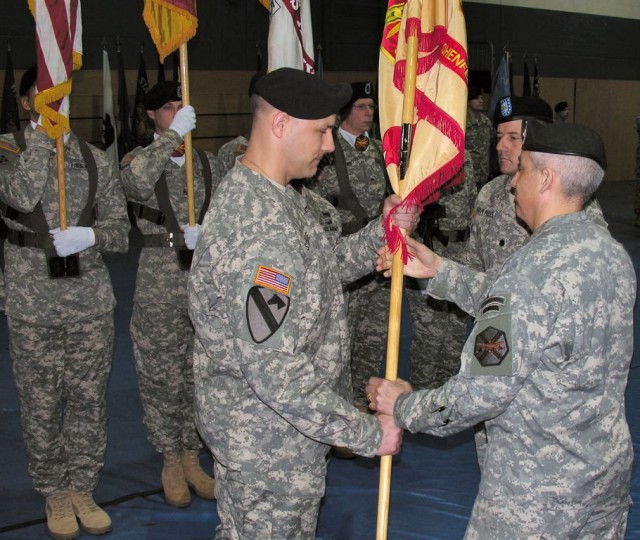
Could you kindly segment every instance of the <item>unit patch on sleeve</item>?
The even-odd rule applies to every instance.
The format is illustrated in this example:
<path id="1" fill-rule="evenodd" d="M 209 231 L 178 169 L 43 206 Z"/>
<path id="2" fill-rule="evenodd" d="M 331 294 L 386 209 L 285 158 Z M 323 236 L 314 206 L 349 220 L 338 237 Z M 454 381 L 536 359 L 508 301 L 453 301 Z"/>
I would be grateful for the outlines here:
<path id="1" fill-rule="evenodd" d="M 257 270 L 253 281 L 254 285 L 249 289 L 246 299 L 246 316 L 247 326 L 252 340 L 256 343 L 263 343 L 277 332 L 282 325 L 288 312 L 290 304 L 289 294 L 292 284 L 292 277 L 270 267 L 260 265 Z"/>
<path id="2" fill-rule="evenodd" d="M 495 376 L 509 376 L 513 375 L 512 348 L 511 299 L 509 294 L 504 296 L 496 295 L 486 298 L 482 303 L 478 311 L 478 318 L 472 336 L 473 349 L 470 366 L 470 375 Z"/>

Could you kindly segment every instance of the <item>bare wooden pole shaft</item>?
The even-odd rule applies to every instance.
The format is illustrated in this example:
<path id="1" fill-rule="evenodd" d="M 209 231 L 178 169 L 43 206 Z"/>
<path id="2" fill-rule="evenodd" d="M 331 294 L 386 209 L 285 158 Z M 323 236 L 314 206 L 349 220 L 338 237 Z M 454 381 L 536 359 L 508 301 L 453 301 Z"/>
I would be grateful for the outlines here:
<path id="1" fill-rule="evenodd" d="M 188 212 L 189 225 L 192 226 L 196 225 L 195 212 L 193 173 L 192 148 L 192 140 L 191 131 L 184 136 L 185 154 L 186 190 L 187 194 Z M 188 61 L 187 42 L 181 44 L 179 49 L 180 65 L 180 77 L 183 106 L 190 105 L 189 80 L 188 73 Z"/>
<path id="2" fill-rule="evenodd" d="M 400 249 L 393 256 L 391 284 L 385 378 L 395 380 L 397 376 L 401 314 L 403 283 L 404 266 Z M 410 146 L 410 135 L 414 117 L 414 110 L 418 43 L 418 39 L 415 35 L 407 39 L 407 48 L 402 117 L 403 131 L 407 136 L 402 145 L 409 147 L 401 149 L 401 153 L 408 157 Z M 392 462 L 392 456 L 382 456 L 380 474 L 376 540 L 386 540 L 388 531 L 388 519 Z M 404 178 L 400 178 L 399 185 L 399 195 L 404 198 Z M 405 164 L 400 163 L 400 170 L 404 172 L 406 168 Z"/>
<path id="3" fill-rule="evenodd" d="M 59 227 L 61 231 L 66 230 L 67 228 L 66 203 L 65 177 L 64 166 L 64 136 L 61 136 L 56 139 L 56 155 L 57 171 L 58 187 L 59 209 Z"/>

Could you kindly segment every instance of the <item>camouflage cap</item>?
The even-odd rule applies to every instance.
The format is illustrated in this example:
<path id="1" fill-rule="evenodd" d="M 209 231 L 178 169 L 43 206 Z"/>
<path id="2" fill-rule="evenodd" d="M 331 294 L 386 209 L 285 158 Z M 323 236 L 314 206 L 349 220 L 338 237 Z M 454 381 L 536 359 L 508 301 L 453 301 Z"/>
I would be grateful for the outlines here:
<path id="1" fill-rule="evenodd" d="M 176 81 L 161 81 L 151 88 L 144 97 L 144 105 L 146 110 L 157 110 L 167 103 L 174 101 L 182 101 L 181 88 L 180 82 Z"/>
<path id="2" fill-rule="evenodd" d="M 572 123 L 559 123 L 547 124 L 537 121 L 529 121 L 526 126 L 522 150 L 525 151 L 585 157 L 594 161 L 604 170 L 606 170 L 606 160 L 604 144 L 601 138 L 596 132 L 585 126 Z"/>
<path id="3" fill-rule="evenodd" d="M 549 123 L 553 122 L 553 113 L 549 104 L 545 101 L 538 97 L 532 96 L 521 97 L 515 96 L 508 96 L 500 99 L 496 107 L 494 115 L 494 124 L 497 125 L 515 120 L 525 120 L 534 119 Z"/>
<path id="4" fill-rule="evenodd" d="M 352 92 L 351 87 L 347 84 L 330 85 L 315 75 L 296 69 L 285 67 L 270 72 L 258 80 L 253 90 L 274 107 L 298 119 L 322 119 L 337 113 L 350 99 Z"/>

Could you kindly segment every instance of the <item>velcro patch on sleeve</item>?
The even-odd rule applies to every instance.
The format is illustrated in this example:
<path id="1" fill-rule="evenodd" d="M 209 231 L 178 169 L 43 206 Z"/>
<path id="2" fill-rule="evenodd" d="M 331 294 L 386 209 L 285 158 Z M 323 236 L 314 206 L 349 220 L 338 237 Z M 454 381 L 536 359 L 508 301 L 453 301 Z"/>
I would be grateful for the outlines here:
<path id="1" fill-rule="evenodd" d="M 488 298 L 481 304 L 478 318 L 476 322 L 472 336 L 473 349 L 470 370 L 471 375 L 496 376 L 513 376 L 512 342 L 512 333 L 510 295 L 504 296 L 493 296 Z"/>
<path id="2" fill-rule="evenodd" d="M 258 286 L 267 288 L 287 296 L 289 295 L 293 281 L 291 276 L 273 268 L 262 265 L 260 265 L 256 273 L 254 280 L 254 284 Z"/>

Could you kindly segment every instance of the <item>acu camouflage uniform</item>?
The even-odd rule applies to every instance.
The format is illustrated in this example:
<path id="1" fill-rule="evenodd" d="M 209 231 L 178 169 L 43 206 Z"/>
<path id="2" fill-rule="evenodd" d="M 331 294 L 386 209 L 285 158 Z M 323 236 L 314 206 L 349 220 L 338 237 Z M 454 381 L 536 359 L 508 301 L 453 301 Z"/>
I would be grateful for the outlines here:
<path id="1" fill-rule="evenodd" d="M 411 313 L 413 332 L 413 338 L 411 344 L 411 384 L 417 388 L 437 388 L 460 370 L 460 355 L 467 336 L 468 315 L 451 302 L 423 297 L 415 280 L 407 278 L 407 293 L 411 300 Z M 464 175 L 464 182 L 441 193 L 439 204 L 445 209 L 446 217 L 438 219 L 438 227 L 442 237 L 433 236 L 433 249 L 442 256 L 457 261 L 462 261 L 466 248 L 471 213 L 477 192 L 474 173 L 474 166 L 469 152 L 465 150 Z M 446 247 L 441 241 L 447 241 Z"/>
<path id="2" fill-rule="evenodd" d="M 187 304 L 187 289 L 188 267 L 180 267 L 176 248 L 169 245 L 166 215 L 163 225 L 157 223 L 161 214 L 157 194 L 162 185 L 160 178 L 164 174 L 171 207 L 180 227 L 188 223 L 185 168 L 170 160 L 173 151 L 182 143 L 182 139 L 174 130 L 168 130 L 147 147 L 137 147 L 123 161 L 121 176 L 124 189 L 138 216 L 137 223 L 143 235 L 143 246 L 139 261 L 133 311 L 130 330 L 133 344 L 141 396 L 145 412 L 144 421 L 149 439 L 155 450 L 161 453 L 200 449 L 202 445 L 196 429 L 193 406 L 193 367 L 192 362 L 193 328 L 189 318 Z M 201 222 L 208 203 L 201 155 L 193 150 L 193 173 L 196 219 Z M 202 152 L 214 179 L 219 177 L 217 160 L 212 154 Z M 183 235 L 174 233 L 174 246 L 186 251 Z M 213 184 L 209 189 L 214 190 L 218 184 Z"/>
<path id="3" fill-rule="evenodd" d="M 306 201 L 308 208 L 329 236 L 332 243 L 337 243 L 341 235 L 341 224 L 338 212 L 333 205 L 306 186 L 310 181 L 305 179 L 293 181 L 301 184 L 298 190 Z M 241 135 L 222 146 L 218 151 L 217 158 L 221 172 L 221 178 L 230 170 L 234 167 L 237 158 L 244 155 L 248 146 L 248 139 Z"/>
<path id="4" fill-rule="evenodd" d="M 481 112 L 475 111 L 471 107 L 467 107 L 466 127 L 465 138 L 465 150 L 469 152 L 473 163 L 475 184 L 479 190 L 489 179 L 489 174 L 491 135 L 493 127 L 489 118 Z"/>
<path id="5" fill-rule="evenodd" d="M 637 282 L 629 256 L 604 228 L 593 223 L 583 212 L 551 218 L 534 233 L 528 243 L 505 262 L 498 279 L 446 260 L 428 286 L 429 294 L 454 301 L 478 318 L 463 351 L 461 372 L 439 389 L 401 394 L 393 411 L 397 424 L 412 431 L 446 436 L 485 421 L 489 441 L 479 491 L 465 537 L 469 539 L 558 538 L 623 539 L 629 502 L 629 488 L 633 451 L 625 413 L 625 390 L 633 346 L 633 311 Z"/>
<path id="6" fill-rule="evenodd" d="M 369 378 L 380 373 L 386 347 L 389 301 L 389 280 L 370 272 L 366 277 L 348 285 L 344 290 L 348 309 L 348 321 L 352 340 L 351 369 L 354 396 L 357 403 L 366 407 L 367 403 L 364 390 Z M 388 190 L 381 144 L 378 140 L 369 138 L 369 147 L 364 151 L 358 150 L 344 138 L 338 129 L 335 138 L 344 154 L 349 183 L 354 195 L 366 214 L 368 222 L 381 214 L 384 199 L 388 194 Z M 344 202 L 345 195 L 341 191 L 334 154 L 327 154 L 321 163 L 315 179 L 310 183 L 310 188 L 330 202 L 338 211 L 342 224 L 343 235 L 348 235 L 362 225 Z M 408 356 L 409 339 L 403 339 L 401 356 Z M 375 253 L 372 253 L 370 271 L 375 269 Z M 408 318 L 408 306 L 403 302 L 405 319 Z"/>
<path id="7" fill-rule="evenodd" d="M 29 455 L 29 469 L 36 490 L 45 497 L 66 488 L 90 492 L 97 486 L 99 469 L 103 466 L 106 441 L 106 387 L 111 364 L 114 333 L 113 313 L 115 301 L 108 272 L 100 254 L 106 251 L 127 252 L 129 224 L 122 187 L 105 153 L 88 145 L 97 168 L 97 189 L 94 200 L 95 232 L 96 245 L 79 253 L 81 276 L 49 279 L 47 260 L 54 252 L 19 244 L 29 238 L 53 248 L 47 231 L 33 231 L 18 221 L 14 212 L 7 209 L 3 217 L 9 229 L 9 237 L 5 242 L 6 313 L 8 318 L 10 346 L 15 378 L 20 398 L 23 434 Z M 0 200 L 19 213 L 30 213 L 40 204 L 49 227 L 59 226 L 56 154 L 52 141 L 43 133 L 35 132 L 30 124 L 25 130 L 26 149 L 0 164 Z M 65 175 L 67 220 L 69 225 L 76 225 L 89 197 L 89 174 L 76 135 L 71 134 L 65 145 Z M 0 142 L 15 145 L 13 135 L 2 135 Z"/>
<path id="8" fill-rule="evenodd" d="M 216 492 L 221 520 L 215 538 L 239 538 L 233 524 L 238 517 L 233 509 L 247 503 L 254 512 L 256 497 L 263 501 L 261 517 L 255 521 L 250 537 L 314 539 L 319 499 L 324 495 L 327 451 L 330 445 L 347 446 L 363 456 L 374 456 L 383 434 L 375 416 L 360 413 L 352 404 L 349 366 L 350 342 L 341 282 L 358 278 L 370 271 L 373 251 L 381 245 L 383 231 L 381 219 L 334 245 L 293 186 L 281 187 L 245 167 L 239 160 L 216 191 L 197 244 L 189 284 L 190 314 L 196 330 L 194 359 L 198 427 L 215 458 Z"/>
<path id="9" fill-rule="evenodd" d="M 516 217 L 514 198 L 510 184 L 512 177 L 505 174 L 497 177 L 486 184 L 479 192 L 472 216 L 466 258 L 462 262 L 477 270 L 484 272 L 493 280 L 497 277 L 505 260 L 529 241 L 531 233 L 526 224 Z M 484 461 L 487 443 L 487 434 L 481 425 L 476 428 L 475 438 L 479 464 L 482 469 Z M 585 211 L 593 222 L 606 228 L 607 224 L 597 200 L 593 199 L 586 207 Z"/>

